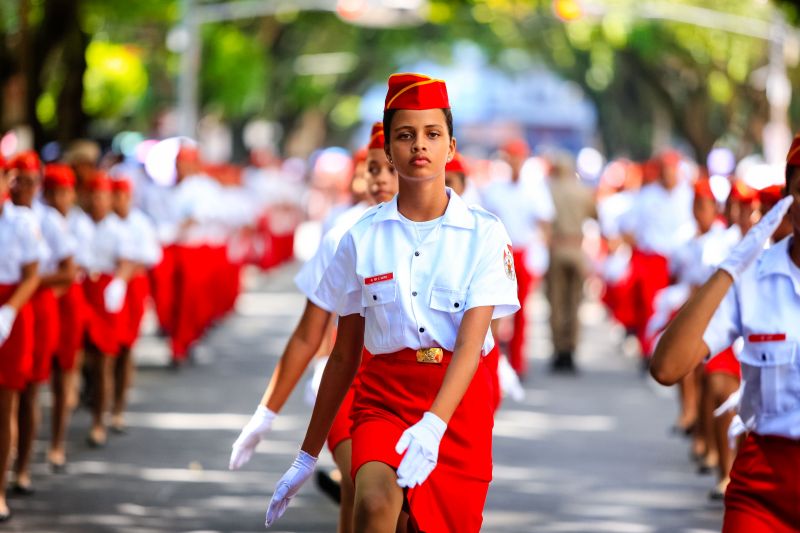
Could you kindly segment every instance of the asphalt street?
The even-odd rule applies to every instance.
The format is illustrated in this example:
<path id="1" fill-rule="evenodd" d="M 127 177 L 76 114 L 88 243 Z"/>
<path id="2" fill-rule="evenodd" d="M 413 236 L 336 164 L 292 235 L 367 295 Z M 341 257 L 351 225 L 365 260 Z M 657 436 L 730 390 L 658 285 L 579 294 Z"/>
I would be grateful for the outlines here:
<path id="1" fill-rule="evenodd" d="M 196 364 L 175 373 L 167 368 L 168 355 L 163 341 L 151 334 L 154 325 L 145 324 L 146 334 L 136 350 L 138 373 L 130 404 L 129 433 L 111 437 L 105 449 L 91 450 L 84 443 L 90 416 L 84 409 L 77 412 L 70 430 L 68 473 L 51 475 L 43 461 L 49 430 L 49 393 L 43 393 L 44 422 L 37 446 L 37 464 L 34 471 L 35 497 L 10 497 L 14 519 L 0 526 L 0 532 L 73 533 L 263 532 L 264 511 L 274 484 L 293 459 L 304 432 L 310 410 L 298 389 L 276 422 L 272 438 L 261 444 L 253 460 L 240 472 L 227 471 L 230 446 L 256 406 L 268 376 L 304 305 L 291 280 L 297 266 L 291 265 L 266 275 L 249 273 L 236 313 L 209 334 L 198 351 Z M 518 404 L 507 399 L 496 416 L 493 482 L 488 495 L 484 532 L 527 532 L 702 533 L 720 531 L 722 504 L 709 502 L 706 495 L 715 480 L 697 475 L 689 462 L 687 442 L 667 434 L 676 412 L 674 393 L 641 376 L 637 359 L 625 353 L 620 332 L 608 322 L 599 303 L 587 302 L 580 311 L 584 329 L 578 353 L 579 376 L 551 376 L 546 367 L 550 349 L 546 301 L 537 293 L 532 306 L 529 351 L 534 372 L 525 384 L 527 398 Z M 274 531 L 315 532 L 336 531 L 337 508 L 310 482 L 296 498 Z M 324 469 L 333 465 L 326 451 L 319 461 Z"/>

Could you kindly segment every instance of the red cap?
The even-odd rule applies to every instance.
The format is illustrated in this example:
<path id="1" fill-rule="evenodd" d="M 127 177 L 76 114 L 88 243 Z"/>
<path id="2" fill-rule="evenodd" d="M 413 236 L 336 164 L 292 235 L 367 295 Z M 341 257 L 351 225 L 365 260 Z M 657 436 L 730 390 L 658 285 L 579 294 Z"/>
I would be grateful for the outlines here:
<path id="1" fill-rule="evenodd" d="M 75 175 L 72 169 L 69 165 L 59 164 L 49 164 L 44 167 L 44 176 L 43 185 L 45 189 L 52 189 L 61 187 L 68 188 L 74 188 L 76 180 Z"/>
<path id="2" fill-rule="evenodd" d="M 502 151 L 506 153 L 507 155 L 512 156 L 527 157 L 530 153 L 530 149 L 528 143 L 524 139 L 520 138 L 515 138 L 508 142 L 502 147 Z"/>
<path id="3" fill-rule="evenodd" d="M 432 109 L 444 109 L 450 107 L 445 81 L 432 78 L 426 75 L 411 73 L 395 73 L 388 78 L 388 89 L 386 97 L 384 110 L 395 109 L 419 110 Z"/>
<path id="4" fill-rule="evenodd" d="M 9 170 L 12 169 L 20 171 L 39 171 L 41 168 L 41 162 L 37 153 L 32 150 L 28 150 L 19 153 L 12 158 L 7 167 Z"/>
<path id="5" fill-rule="evenodd" d="M 642 164 L 642 179 L 644 184 L 652 183 L 656 181 L 660 178 L 661 172 L 661 162 L 657 159 L 649 159 Z"/>
<path id="6" fill-rule="evenodd" d="M 786 165 L 800 166 L 800 134 L 797 134 L 794 138 L 792 142 L 789 150 L 787 154 Z"/>
<path id="7" fill-rule="evenodd" d="M 730 192 L 731 199 L 743 204 L 752 204 L 758 196 L 757 191 L 747 185 L 742 181 L 735 181 Z"/>
<path id="8" fill-rule="evenodd" d="M 377 122 L 373 124 L 368 145 L 369 150 L 375 149 L 379 149 L 383 150 L 385 143 L 384 131 L 382 122 Z"/>
<path id="9" fill-rule="evenodd" d="M 705 198 L 713 200 L 717 200 L 716 199 L 711 188 L 710 181 L 708 178 L 699 178 L 694 185 L 694 191 L 695 197 Z"/>
<path id="10" fill-rule="evenodd" d="M 111 187 L 112 191 L 117 192 L 132 192 L 132 182 L 127 176 L 119 175 L 114 177 L 111 181 Z"/>
<path id="11" fill-rule="evenodd" d="M 112 183 L 107 174 L 101 171 L 98 171 L 89 179 L 85 185 L 85 189 L 92 192 L 105 191 L 112 191 Z"/>
<path id="12" fill-rule="evenodd" d="M 659 157 L 661 163 L 665 166 L 677 166 L 680 162 L 682 158 L 681 154 L 676 150 L 671 149 L 663 152 Z"/>
<path id="13" fill-rule="evenodd" d="M 468 172 L 460 153 L 456 153 L 452 160 L 448 162 L 445 167 L 445 172 L 451 172 L 460 173 L 466 175 Z"/>
<path id="14" fill-rule="evenodd" d="M 182 144 L 176 156 L 176 162 L 200 162 L 199 152 L 196 146 L 186 144 Z"/>
<path id="15" fill-rule="evenodd" d="M 757 192 L 760 203 L 771 206 L 775 204 L 780 201 L 783 196 L 784 189 L 782 185 L 773 185 L 760 190 Z"/>

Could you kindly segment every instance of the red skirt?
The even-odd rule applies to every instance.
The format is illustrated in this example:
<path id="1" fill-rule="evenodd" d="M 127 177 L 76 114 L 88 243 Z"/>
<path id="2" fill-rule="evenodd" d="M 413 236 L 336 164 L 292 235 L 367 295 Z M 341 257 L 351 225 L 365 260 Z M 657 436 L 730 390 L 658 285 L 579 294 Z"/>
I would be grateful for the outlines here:
<path id="1" fill-rule="evenodd" d="M 631 259 L 632 292 L 631 294 L 634 307 L 637 312 L 635 325 L 637 336 L 642 347 L 642 355 L 648 359 L 652 354 L 652 339 L 647 338 L 647 325 L 653 314 L 653 303 L 658 292 L 669 285 L 669 265 L 666 257 L 653 253 L 644 252 L 634 248 Z"/>
<path id="2" fill-rule="evenodd" d="M 128 283 L 125 300 L 125 304 L 119 321 L 120 333 L 120 344 L 122 348 L 131 349 L 134 345 L 139 336 L 141 323 L 144 315 L 146 302 L 149 294 L 149 280 L 147 276 L 143 274 L 135 275 Z"/>
<path id="3" fill-rule="evenodd" d="M 722 533 L 800 533 L 800 441 L 772 436 L 763 436 L 751 433 L 746 439 L 734 462 L 725 496 L 725 513 Z"/>
<path id="4" fill-rule="evenodd" d="M 44 288 L 40 287 L 33 296 L 30 302 L 33 310 L 35 331 L 33 351 L 33 365 L 32 382 L 37 383 L 43 383 L 49 379 L 55 353 L 58 346 L 60 335 L 59 306 L 54 291 L 50 288 Z"/>
<path id="5" fill-rule="evenodd" d="M 171 339 L 173 358 L 177 360 L 185 359 L 191 346 L 202 337 L 214 313 L 214 264 L 208 247 L 188 247 L 180 246 L 175 248 L 175 299 L 173 309 L 174 313 L 171 332 Z"/>
<path id="6" fill-rule="evenodd" d="M 86 319 L 87 309 L 82 287 L 80 283 L 73 283 L 66 292 L 58 298 L 60 327 L 59 332 L 59 340 L 56 353 L 59 368 L 64 371 L 71 371 L 75 369 L 78 353 L 82 348 L 83 341 L 86 328 Z"/>
<path id="7" fill-rule="evenodd" d="M 86 301 L 87 319 L 87 326 L 86 333 L 88 339 L 104 356 L 117 357 L 120 346 L 120 318 L 123 313 L 111 313 L 106 310 L 104 298 L 104 291 L 113 278 L 110 274 L 101 274 L 95 279 L 85 278 L 83 282 L 83 288 Z"/>
<path id="8" fill-rule="evenodd" d="M 729 374 L 739 380 L 741 376 L 741 366 L 733 351 L 732 347 L 730 347 L 715 356 L 705 363 L 704 368 L 705 374 L 722 373 Z"/>
<path id="9" fill-rule="evenodd" d="M 168 332 L 172 331 L 174 317 L 175 293 L 175 269 L 176 245 L 171 245 L 164 248 L 161 262 L 149 271 L 150 284 L 152 291 L 152 297 L 156 313 L 160 326 L 164 331 Z"/>
<path id="10" fill-rule="evenodd" d="M 498 370 L 500 354 L 497 342 L 495 340 L 495 345 L 491 351 L 485 356 L 484 361 L 488 371 L 491 384 L 491 393 L 493 412 L 499 408 L 502 400 L 502 390 L 500 384 Z"/>
<path id="11" fill-rule="evenodd" d="M 34 337 L 33 320 L 33 311 L 31 305 L 26 303 L 18 313 L 9 336 L 4 343 L 0 345 L 0 387 L 20 391 L 24 390 L 33 375 L 33 341 Z M 16 289 L 18 285 L 0 285 L 0 305 L 6 303 Z"/>
<path id="12" fill-rule="evenodd" d="M 351 439 L 352 415 L 352 408 L 355 396 L 355 392 L 360 385 L 361 379 L 361 373 L 367 362 L 374 356 L 364 348 L 363 350 L 359 369 L 339 409 L 327 438 L 327 447 L 332 454 L 337 446 L 344 441 Z"/>
<path id="13" fill-rule="evenodd" d="M 479 531 L 482 523 L 482 513 L 492 473 L 492 438 L 493 418 L 490 377 L 487 366 L 482 359 L 467 391 L 452 417 L 439 449 L 438 464 L 429 477 L 421 486 L 406 491 L 406 508 L 410 515 L 409 530 L 423 532 L 457 531 L 467 533 Z M 396 443 L 407 428 L 418 422 L 430 407 L 439 391 L 452 354 L 446 351 L 442 364 L 417 363 L 415 350 L 407 349 L 393 354 L 377 355 L 368 362 L 361 373 L 361 382 L 356 391 L 352 412 L 353 424 L 352 429 L 353 449 L 351 474 L 354 479 L 360 467 L 369 462 L 382 462 L 396 469 L 403 457 L 395 452 Z"/>

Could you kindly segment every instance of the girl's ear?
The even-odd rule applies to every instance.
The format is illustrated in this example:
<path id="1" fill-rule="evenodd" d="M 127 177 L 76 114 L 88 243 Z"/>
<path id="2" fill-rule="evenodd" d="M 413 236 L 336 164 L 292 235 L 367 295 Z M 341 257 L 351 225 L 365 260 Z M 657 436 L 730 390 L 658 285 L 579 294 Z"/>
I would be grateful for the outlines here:
<path id="1" fill-rule="evenodd" d="M 393 165 L 393 163 L 390 149 L 390 145 L 386 142 L 384 145 L 384 151 L 386 156 L 389 163 Z"/>
<path id="2" fill-rule="evenodd" d="M 457 142 L 455 137 L 452 137 L 451 139 L 449 148 L 448 153 L 448 161 L 452 161 L 456 154 Z"/>

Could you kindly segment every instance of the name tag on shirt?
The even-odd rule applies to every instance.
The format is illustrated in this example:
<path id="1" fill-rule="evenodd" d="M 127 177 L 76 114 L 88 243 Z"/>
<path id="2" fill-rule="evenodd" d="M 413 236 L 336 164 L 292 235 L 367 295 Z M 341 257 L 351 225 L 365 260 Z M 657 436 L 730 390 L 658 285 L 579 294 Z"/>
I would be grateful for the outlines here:
<path id="1" fill-rule="evenodd" d="M 780 342 L 786 340 L 786 333 L 778 333 L 776 334 L 750 334 L 747 341 L 755 343 L 764 342 Z"/>
<path id="2" fill-rule="evenodd" d="M 364 284 L 369 285 L 380 282 L 392 280 L 393 278 L 393 273 L 387 273 L 378 275 L 370 277 L 364 279 Z"/>

